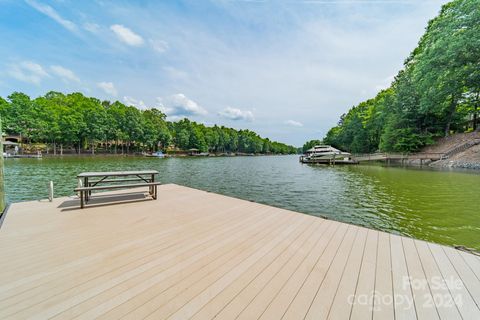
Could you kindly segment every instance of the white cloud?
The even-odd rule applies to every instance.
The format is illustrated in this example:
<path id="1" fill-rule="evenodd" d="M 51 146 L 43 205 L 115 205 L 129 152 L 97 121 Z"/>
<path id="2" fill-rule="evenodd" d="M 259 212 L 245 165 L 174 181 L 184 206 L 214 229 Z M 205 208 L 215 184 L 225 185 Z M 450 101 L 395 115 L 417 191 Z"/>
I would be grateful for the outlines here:
<path id="1" fill-rule="evenodd" d="M 63 67 L 58 65 L 52 65 L 54 66 L 50 66 L 50 70 L 56 75 L 61 78 L 64 82 L 75 82 L 80 83 L 80 79 L 76 76 L 74 72 L 69 69 Z"/>
<path id="2" fill-rule="evenodd" d="M 24 61 L 19 63 L 10 65 L 8 72 L 12 77 L 16 79 L 24 82 L 31 83 L 38 85 L 45 78 L 49 77 L 49 75 L 42 66 L 38 64 L 31 61 Z"/>
<path id="3" fill-rule="evenodd" d="M 238 109 L 237 108 L 227 107 L 219 112 L 218 115 L 219 115 L 224 118 L 232 120 L 237 120 L 252 121 L 254 120 L 254 116 L 252 112 L 251 111 Z"/>
<path id="4" fill-rule="evenodd" d="M 189 77 L 188 73 L 182 70 L 169 66 L 165 67 L 163 67 L 163 70 L 174 80 L 187 80 Z"/>
<path id="5" fill-rule="evenodd" d="M 135 33 L 131 30 L 123 25 L 116 24 L 109 27 L 115 33 L 119 40 L 120 40 L 128 45 L 133 46 L 140 46 L 144 44 L 144 39 L 139 35 Z"/>
<path id="6" fill-rule="evenodd" d="M 161 111 L 162 111 L 171 118 L 172 116 L 175 117 L 191 116 L 200 115 L 206 115 L 208 112 L 202 107 L 194 101 L 188 98 L 182 93 L 178 93 L 173 95 L 166 98 L 157 98 L 159 107 Z"/>
<path id="7" fill-rule="evenodd" d="M 285 124 L 289 125 L 290 126 L 299 127 L 303 127 L 303 124 L 300 122 L 293 120 L 288 120 L 284 122 L 286 123 Z"/>
<path id="8" fill-rule="evenodd" d="M 54 20 L 65 28 L 73 32 L 77 32 L 77 28 L 76 24 L 69 20 L 62 18 L 59 13 L 49 5 L 43 4 L 33 0 L 28 0 L 25 2 L 38 11 L 49 17 Z"/>
<path id="9" fill-rule="evenodd" d="M 132 97 L 128 96 L 124 96 L 123 99 L 124 103 L 129 106 L 133 106 L 138 108 L 141 109 L 147 109 L 147 107 L 145 103 L 141 100 L 138 100 Z"/>
<path id="10" fill-rule="evenodd" d="M 160 53 L 162 53 L 166 52 L 169 48 L 169 46 L 167 42 L 162 40 L 157 40 L 149 39 L 149 42 L 152 48 L 156 51 Z"/>
<path id="11" fill-rule="evenodd" d="M 44 65 L 61 64 L 79 73 L 81 80 L 88 84 L 87 74 L 76 67 L 83 62 L 77 60 L 87 57 L 93 61 L 86 67 L 91 73 L 103 74 L 105 78 L 93 79 L 92 94 L 104 92 L 96 87 L 96 82 L 122 79 L 122 90 L 118 89 L 118 100 L 129 94 L 153 107 L 156 96 L 166 97 L 173 93 L 184 93 L 211 112 L 205 116 L 195 117 L 211 122 L 227 121 L 216 114 L 227 106 L 251 110 L 255 117 L 255 122 L 237 122 L 275 140 L 301 145 L 310 138 L 321 138 L 351 106 L 374 96 L 378 90 L 390 84 L 384 79 L 401 69 L 403 61 L 416 46 L 429 18 L 433 18 L 441 7 L 439 1 L 374 1 L 370 6 L 361 1 L 344 1 L 340 4 L 332 3 L 325 6 L 300 3 L 296 1 L 281 1 L 281 6 L 275 1 L 264 1 L 252 15 L 251 6 L 233 1 L 213 1 L 221 13 L 233 18 L 216 22 L 214 27 L 200 15 L 186 19 L 176 11 L 157 3 L 147 6 L 124 4 L 123 9 L 105 4 L 94 18 L 81 15 L 80 1 L 68 1 L 69 6 L 57 6 L 58 0 L 31 0 L 51 5 L 63 16 L 72 20 L 86 37 L 85 22 L 94 22 L 100 25 L 98 35 L 87 47 L 83 41 L 68 44 L 66 54 L 85 48 L 82 57 L 69 54 L 72 60 L 69 65 L 59 61 Z M 110 27 L 115 24 L 124 24 L 143 38 L 143 46 L 131 47 L 120 40 Z M 111 48 L 98 49 L 105 40 L 114 42 L 118 45 L 141 50 L 121 54 Z M 31 47 L 45 48 L 43 37 L 32 39 Z M 303 127 L 288 126 L 285 122 L 288 118 L 303 123 Z M 119 19 L 109 23 L 108 18 L 101 15 L 109 10 Z M 6 46 L 5 57 L 16 55 Z M 54 79 L 45 78 L 42 82 L 54 85 Z M 27 8 L 39 18 L 45 18 L 32 8 Z M 246 28 L 245 25 L 261 25 L 263 28 Z M 11 85 L 5 77 L 4 86 L 10 90 Z M 58 25 L 57 32 L 64 33 L 64 27 Z M 45 51 L 37 53 L 52 56 L 52 52 Z M 168 48 L 162 43 L 153 40 L 166 40 Z M 165 53 L 157 53 L 154 44 L 161 51 L 166 49 Z M 60 81 L 48 67 L 46 71 Z M 165 107 L 172 108 L 171 103 L 164 101 Z M 235 38 L 227 31 L 235 29 Z M 130 92 L 122 92 L 124 87 L 128 87 Z M 135 77 L 124 77 L 133 73 Z"/>
<path id="12" fill-rule="evenodd" d="M 96 85 L 106 93 L 112 96 L 116 96 L 118 95 L 118 91 L 117 90 L 112 82 L 100 82 Z"/>
<path id="13" fill-rule="evenodd" d="M 88 22 L 83 24 L 83 28 L 88 31 L 92 33 L 97 33 L 99 31 L 100 27 L 98 24 L 94 23 L 93 23 Z"/>
<path id="14" fill-rule="evenodd" d="M 375 86 L 375 91 L 380 91 L 386 89 L 390 87 L 392 82 L 393 82 L 395 77 L 396 76 L 392 75 L 388 77 L 384 79 L 383 79 L 382 83 Z"/>
<path id="15" fill-rule="evenodd" d="M 176 122 L 186 118 L 185 116 L 168 116 L 168 119 L 167 120 L 172 122 Z"/>

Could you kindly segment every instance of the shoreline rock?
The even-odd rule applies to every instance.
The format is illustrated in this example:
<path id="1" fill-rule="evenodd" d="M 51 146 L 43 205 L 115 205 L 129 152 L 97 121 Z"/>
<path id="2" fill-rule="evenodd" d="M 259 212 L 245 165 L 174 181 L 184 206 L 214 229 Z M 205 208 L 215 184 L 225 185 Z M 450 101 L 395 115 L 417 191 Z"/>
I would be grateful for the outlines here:
<path id="1" fill-rule="evenodd" d="M 439 168 L 456 168 L 463 169 L 480 170 L 480 163 L 478 162 L 470 162 L 455 160 L 451 160 L 445 159 L 447 160 L 440 160 L 429 164 L 429 166 Z"/>

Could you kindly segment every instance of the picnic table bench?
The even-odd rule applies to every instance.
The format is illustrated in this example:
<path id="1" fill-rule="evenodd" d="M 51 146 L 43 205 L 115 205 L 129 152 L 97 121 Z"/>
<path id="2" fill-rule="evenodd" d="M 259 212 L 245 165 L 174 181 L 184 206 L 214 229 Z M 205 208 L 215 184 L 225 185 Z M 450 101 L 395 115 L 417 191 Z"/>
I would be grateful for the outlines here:
<path id="1" fill-rule="evenodd" d="M 77 175 L 79 186 L 73 190 L 79 193 L 81 209 L 83 208 L 89 200 L 93 191 L 103 190 L 124 189 L 149 186 L 149 195 L 154 199 L 157 199 L 157 186 L 161 183 L 156 181 L 154 176 L 158 175 L 158 171 L 154 170 L 147 170 L 143 171 L 126 171 L 104 172 L 84 172 Z"/>

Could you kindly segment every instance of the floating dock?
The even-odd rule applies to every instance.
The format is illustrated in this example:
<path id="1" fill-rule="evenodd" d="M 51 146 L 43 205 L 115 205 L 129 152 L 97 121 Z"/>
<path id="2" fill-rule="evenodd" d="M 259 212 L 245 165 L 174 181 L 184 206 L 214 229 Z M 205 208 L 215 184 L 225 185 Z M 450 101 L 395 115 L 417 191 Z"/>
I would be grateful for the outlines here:
<path id="1" fill-rule="evenodd" d="M 92 200 L 86 209 L 80 210 L 78 198 L 70 197 L 13 204 L 8 211 L 0 231 L 0 319 L 313 319 L 480 319 L 480 257 L 449 247 L 377 231 L 176 185 L 160 185 L 158 201 L 146 200 L 144 192 L 130 192 L 121 195 L 105 194 Z"/>
<path id="2" fill-rule="evenodd" d="M 4 159 L 15 158 L 42 158 L 42 155 L 40 154 L 6 154 L 8 155 L 4 155 Z"/>
<path id="3" fill-rule="evenodd" d="M 298 159 L 301 163 L 312 164 L 324 164 L 333 165 L 340 164 L 338 165 L 347 164 L 359 164 L 359 162 L 353 159 L 347 159 L 349 160 L 341 159 L 310 159 L 306 157 L 302 156 Z"/>

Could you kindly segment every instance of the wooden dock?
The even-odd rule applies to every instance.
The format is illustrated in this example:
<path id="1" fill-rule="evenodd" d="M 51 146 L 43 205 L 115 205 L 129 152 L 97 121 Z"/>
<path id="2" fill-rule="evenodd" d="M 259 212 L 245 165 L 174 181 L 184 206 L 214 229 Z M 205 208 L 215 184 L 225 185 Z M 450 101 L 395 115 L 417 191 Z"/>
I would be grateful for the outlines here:
<path id="1" fill-rule="evenodd" d="M 359 162 L 355 160 L 351 159 L 346 160 L 342 158 L 336 159 L 335 158 L 329 159 L 323 159 L 319 158 L 309 159 L 310 158 L 304 156 L 300 156 L 299 161 L 300 162 L 306 164 L 320 164 L 337 165 L 335 164 L 342 165 L 346 164 L 344 165 L 358 164 Z"/>
<path id="2" fill-rule="evenodd" d="M 78 198 L 57 198 L 53 202 L 41 201 L 18 203 L 11 205 L 0 231 L 0 319 L 300 319 L 480 319 L 480 257 L 448 247 L 315 217 L 242 200 L 170 184 L 158 188 L 159 201 L 145 201 L 143 193 L 125 195 L 125 201 L 107 205 L 108 196 L 92 200 L 88 208 L 80 210 Z"/>
<path id="3" fill-rule="evenodd" d="M 406 154 L 384 153 L 375 153 L 371 154 L 361 154 L 353 155 L 352 157 L 355 161 L 359 162 L 374 161 L 385 161 L 389 162 L 390 160 L 397 161 L 406 161 L 419 160 L 423 162 L 427 160 L 434 161 L 440 160 L 446 158 L 445 153 L 424 153 Z"/>

